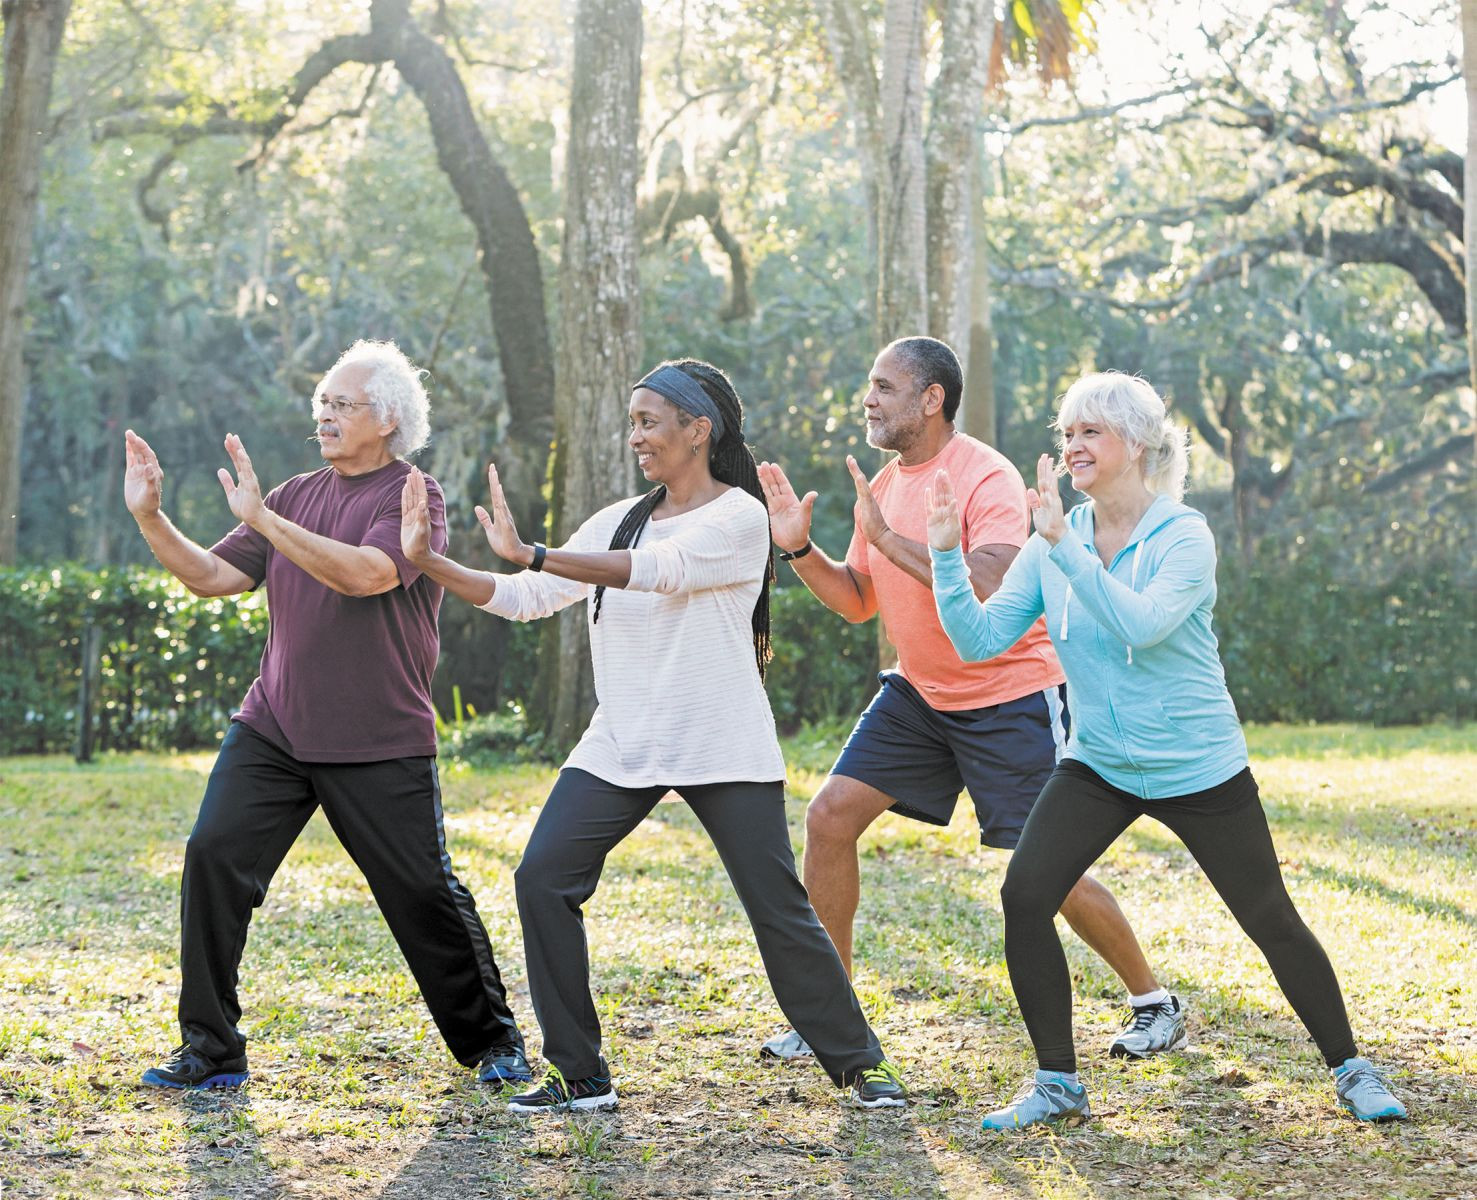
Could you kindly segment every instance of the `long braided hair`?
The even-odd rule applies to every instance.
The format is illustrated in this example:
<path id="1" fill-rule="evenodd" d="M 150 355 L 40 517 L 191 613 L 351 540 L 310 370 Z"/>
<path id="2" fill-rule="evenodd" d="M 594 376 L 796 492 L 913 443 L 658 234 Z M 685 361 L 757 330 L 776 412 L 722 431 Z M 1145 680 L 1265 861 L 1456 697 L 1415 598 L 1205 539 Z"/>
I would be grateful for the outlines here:
<path id="1" fill-rule="evenodd" d="M 719 481 L 741 489 L 761 502 L 766 503 L 757 472 L 757 464 L 742 434 L 743 407 L 736 391 L 724 372 L 710 363 L 694 359 L 678 359 L 661 364 L 679 369 L 699 384 L 720 410 L 725 428 L 724 436 L 714 446 L 710 438 L 709 463 L 711 474 Z M 770 629 L 770 589 L 777 575 L 771 548 L 767 553 L 763 584 L 752 615 L 752 623 L 756 662 L 762 680 L 771 656 Z M 612 536 L 609 546 L 611 550 L 628 549 L 635 544 L 655 508 L 666 496 L 666 485 L 659 484 L 628 510 Z M 605 588 L 602 584 L 595 589 L 593 621 L 598 623 Z M 685 427 L 695 418 L 679 407 L 679 421 Z"/>

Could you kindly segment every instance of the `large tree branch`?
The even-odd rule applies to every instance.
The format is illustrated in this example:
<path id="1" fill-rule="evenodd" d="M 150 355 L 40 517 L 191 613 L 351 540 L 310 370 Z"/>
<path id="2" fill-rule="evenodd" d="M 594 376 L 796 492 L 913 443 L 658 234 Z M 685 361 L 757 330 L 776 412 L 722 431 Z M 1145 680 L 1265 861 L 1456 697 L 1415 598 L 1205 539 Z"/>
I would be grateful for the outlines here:
<path id="1" fill-rule="evenodd" d="M 1367 495 L 1376 495 L 1393 491 L 1412 478 L 1438 471 L 1451 463 L 1471 457 L 1474 444 L 1474 431 L 1470 429 L 1454 435 L 1443 442 L 1385 471 L 1363 486 L 1362 492 Z"/>

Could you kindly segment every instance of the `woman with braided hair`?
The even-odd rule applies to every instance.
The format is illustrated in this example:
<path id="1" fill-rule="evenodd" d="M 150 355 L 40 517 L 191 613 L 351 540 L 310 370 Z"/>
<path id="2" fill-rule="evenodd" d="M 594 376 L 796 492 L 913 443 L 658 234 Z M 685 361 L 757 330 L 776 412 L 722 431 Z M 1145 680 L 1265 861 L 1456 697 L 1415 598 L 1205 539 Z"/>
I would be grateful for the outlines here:
<path id="1" fill-rule="evenodd" d="M 473 571 L 431 550 L 424 485 L 414 471 L 404 487 L 402 537 L 404 553 L 420 570 L 465 600 L 507 619 L 531 621 L 586 599 L 598 706 L 588 728 L 565 763 L 537 821 L 515 878 L 533 1005 L 543 1032 L 547 1072 L 541 1084 L 510 1100 L 512 1113 L 610 1108 L 617 1104 L 590 989 L 582 908 L 598 884 L 605 857 L 672 790 L 683 796 L 709 834 L 749 916 L 775 997 L 838 1087 L 850 1087 L 852 1102 L 868 1108 L 903 1106 L 907 1093 L 863 1015 L 842 964 L 797 877 L 784 810 L 784 765 L 762 679 L 769 652 L 769 589 L 774 576 L 767 511 L 752 454 L 744 440 L 742 403 L 724 372 L 705 362 L 687 359 L 661 364 L 633 387 L 629 403 L 630 445 L 652 491 L 614 503 L 591 517 L 559 549 L 521 541 L 493 466 L 489 466 L 490 508 L 475 510 L 491 547 L 503 558 L 527 568 L 509 576 Z"/>

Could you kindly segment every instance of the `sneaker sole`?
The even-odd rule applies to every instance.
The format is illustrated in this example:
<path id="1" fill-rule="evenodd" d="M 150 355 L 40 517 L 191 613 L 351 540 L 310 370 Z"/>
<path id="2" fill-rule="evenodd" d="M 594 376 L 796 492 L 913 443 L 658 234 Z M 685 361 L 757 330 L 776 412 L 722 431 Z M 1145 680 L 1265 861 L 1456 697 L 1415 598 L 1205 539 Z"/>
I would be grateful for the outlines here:
<path id="1" fill-rule="evenodd" d="M 808 1052 L 788 1054 L 775 1051 L 766 1046 L 759 1051 L 759 1057 L 777 1061 L 787 1061 L 814 1060 L 814 1052 Z"/>
<path id="2" fill-rule="evenodd" d="M 496 1071 L 486 1074 L 479 1073 L 479 1083 L 497 1086 L 508 1083 L 527 1083 L 532 1082 L 532 1074 L 522 1074 Z"/>
<path id="3" fill-rule="evenodd" d="M 886 1098 L 870 1101 L 865 1101 L 852 1097 L 849 1101 L 851 1106 L 859 1109 L 870 1110 L 889 1108 L 904 1108 L 908 1105 L 905 1098 Z"/>
<path id="4" fill-rule="evenodd" d="M 607 1110 L 617 1107 L 619 1098 L 613 1089 L 610 1093 L 599 1096 L 578 1098 L 566 1104 L 558 1105 L 520 1105 L 511 1101 L 508 1106 L 508 1112 L 521 1116 L 530 1116 L 544 1113 L 563 1114 L 571 1112 Z"/>
<path id="5" fill-rule="evenodd" d="M 1110 1047 L 1110 1058 L 1127 1058 L 1137 1060 L 1142 1060 L 1157 1054 L 1167 1053 L 1185 1049 L 1189 1046 L 1188 1032 L 1182 1031 L 1180 1036 L 1162 1048 L 1144 1051 L 1135 1051 L 1117 1042 Z"/>
<path id="6" fill-rule="evenodd" d="M 1068 1129 L 1075 1128 L 1086 1123 L 1091 1117 L 1091 1112 L 1077 1112 L 1033 1122 L 1026 1125 L 993 1126 L 982 1121 L 981 1132 L 1007 1134 L 1025 1131 L 1041 1125 L 1049 1125 L 1055 1128 Z"/>
<path id="7" fill-rule="evenodd" d="M 178 1090 L 202 1090 L 239 1088 L 249 1081 L 249 1072 L 224 1072 L 208 1077 L 197 1084 L 193 1084 L 165 1079 L 152 1070 L 143 1075 L 141 1082 L 146 1086 Z"/>
<path id="8" fill-rule="evenodd" d="M 1403 1121 L 1408 1119 L 1408 1113 L 1392 1109 L 1369 1115 L 1361 1115 L 1348 1105 L 1340 1101 L 1340 1107 L 1342 1108 L 1357 1120 L 1369 1123 L 1379 1123 Z"/>

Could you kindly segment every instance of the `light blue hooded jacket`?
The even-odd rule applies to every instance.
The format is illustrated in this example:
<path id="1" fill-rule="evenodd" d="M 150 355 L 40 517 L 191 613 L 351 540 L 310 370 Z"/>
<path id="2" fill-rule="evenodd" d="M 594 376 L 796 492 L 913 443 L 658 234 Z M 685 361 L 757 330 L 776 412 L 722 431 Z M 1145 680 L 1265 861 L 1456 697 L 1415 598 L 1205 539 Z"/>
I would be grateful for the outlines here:
<path id="1" fill-rule="evenodd" d="M 1042 613 L 1067 678 L 1071 730 L 1064 756 L 1082 762 L 1118 788 L 1148 801 L 1182 796 L 1224 783 L 1248 764 L 1247 746 L 1223 674 L 1212 627 L 1216 558 L 1214 539 L 1201 513 L 1161 495 L 1157 496 L 1107 570 L 1094 549 L 1094 505 L 1085 502 L 1067 513 L 1067 532 L 1053 548 L 1037 533 L 1030 538 L 1008 570 L 998 591 L 982 605 L 973 593 L 961 551 L 932 551 L 933 585 L 940 621 L 962 660 L 983 662 L 1013 645 Z"/>

